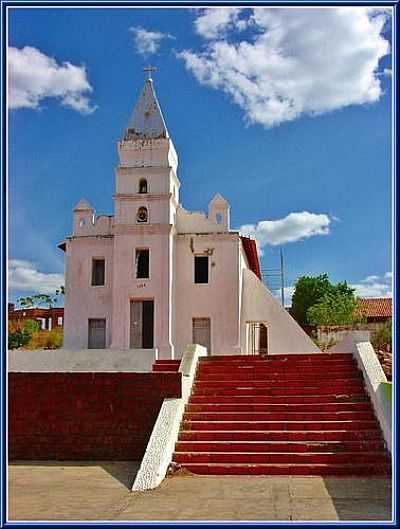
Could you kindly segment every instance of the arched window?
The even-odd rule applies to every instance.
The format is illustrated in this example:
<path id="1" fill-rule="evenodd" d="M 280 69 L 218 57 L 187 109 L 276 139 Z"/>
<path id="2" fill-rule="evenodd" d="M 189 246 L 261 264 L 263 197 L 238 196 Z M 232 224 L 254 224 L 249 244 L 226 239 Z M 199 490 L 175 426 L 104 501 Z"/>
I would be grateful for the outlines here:
<path id="1" fill-rule="evenodd" d="M 217 213 L 216 216 L 216 222 L 217 224 L 221 224 L 222 220 L 222 215 L 221 213 Z"/>
<path id="2" fill-rule="evenodd" d="M 148 222 L 148 211 L 146 207 L 141 207 L 138 209 L 137 216 L 137 222 L 140 223 L 144 223 Z"/>
<path id="3" fill-rule="evenodd" d="M 146 193 L 148 192 L 147 181 L 145 178 L 141 178 L 139 182 L 139 193 L 142 194 Z"/>
<path id="4" fill-rule="evenodd" d="M 84 227 L 86 224 L 86 220 L 85 218 L 81 218 L 79 221 L 79 225 L 80 227 Z"/>

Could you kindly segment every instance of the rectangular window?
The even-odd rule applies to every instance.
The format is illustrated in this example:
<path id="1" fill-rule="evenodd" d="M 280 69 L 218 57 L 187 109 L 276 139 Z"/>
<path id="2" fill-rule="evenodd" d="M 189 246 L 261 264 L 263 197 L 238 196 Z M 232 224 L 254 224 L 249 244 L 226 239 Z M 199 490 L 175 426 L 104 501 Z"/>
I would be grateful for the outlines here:
<path id="1" fill-rule="evenodd" d="M 195 283 L 208 283 L 208 268 L 209 270 L 208 261 L 208 256 L 195 256 L 195 268 L 194 275 Z"/>
<path id="2" fill-rule="evenodd" d="M 149 249 L 136 249 L 135 260 L 136 278 L 140 279 L 144 279 L 149 278 Z"/>
<path id="3" fill-rule="evenodd" d="M 92 286 L 101 286 L 105 284 L 105 260 L 103 259 L 93 259 L 92 264 Z"/>
<path id="4" fill-rule="evenodd" d="M 106 346 L 106 319 L 88 319 L 88 329 L 89 333 L 88 340 L 88 349 L 104 349 Z"/>

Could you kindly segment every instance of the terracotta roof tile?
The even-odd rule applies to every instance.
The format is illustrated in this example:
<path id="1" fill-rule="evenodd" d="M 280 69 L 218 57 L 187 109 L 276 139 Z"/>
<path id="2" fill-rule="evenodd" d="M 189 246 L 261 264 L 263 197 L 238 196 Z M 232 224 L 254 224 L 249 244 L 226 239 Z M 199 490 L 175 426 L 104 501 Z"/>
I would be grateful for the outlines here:
<path id="1" fill-rule="evenodd" d="M 361 310 L 368 317 L 383 317 L 387 318 L 392 317 L 392 298 L 359 298 L 358 303 Z"/>

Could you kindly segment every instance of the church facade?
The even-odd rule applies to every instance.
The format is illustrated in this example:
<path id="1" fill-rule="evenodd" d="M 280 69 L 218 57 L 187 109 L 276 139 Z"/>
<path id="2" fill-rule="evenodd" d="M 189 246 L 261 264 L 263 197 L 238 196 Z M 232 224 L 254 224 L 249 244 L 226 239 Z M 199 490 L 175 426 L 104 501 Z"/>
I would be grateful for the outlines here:
<path id="1" fill-rule="evenodd" d="M 90 204 L 82 198 L 73 211 L 73 233 L 58 246 L 65 251 L 65 290 L 64 347 L 68 350 L 94 349 L 129 350 L 148 349 L 159 358 L 180 358 L 188 343 L 198 343 L 207 347 L 209 354 L 232 354 L 310 352 L 319 350 L 262 283 L 255 241 L 230 229 L 230 205 L 219 193 L 209 203 L 208 214 L 186 211 L 180 203 L 180 181 L 177 174 L 178 157 L 167 128 L 150 78 L 145 83 L 122 139 L 118 143 L 119 164 L 116 168 L 116 185 L 114 197 L 114 215 L 96 215 Z"/>

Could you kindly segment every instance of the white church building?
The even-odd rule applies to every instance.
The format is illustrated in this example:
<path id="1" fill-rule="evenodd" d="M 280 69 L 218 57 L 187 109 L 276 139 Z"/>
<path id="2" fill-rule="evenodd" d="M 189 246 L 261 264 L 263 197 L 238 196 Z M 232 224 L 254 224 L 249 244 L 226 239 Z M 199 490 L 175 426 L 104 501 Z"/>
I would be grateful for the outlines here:
<path id="1" fill-rule="evenodd" d="M 115 172 L 114 215 L 96 215 L 92 206 L 82 198 L 73 211 L 73 232 L 59 246 L 65 253 L 65 295 L 64 348 L 68 350 L 97 349 L 126 350 L 151 350 L 160 359 L 181 358 L 188 343 L 198 343 L 207 347 L 209 355 L 267 353 L 294 353 L 319 351 L 316 346 L 262 283 L 256 242 L 230 229 L 230 205 L 219 193 L 209 203 L 208 214 L 187 211 L 180 203 L 180 180 L 177 173 L 178 157 L 164 120 L 154 89 L 153 82 L 150 77 L 145 84 L 122 139 L 118 143 L 119 162 Z"/>

